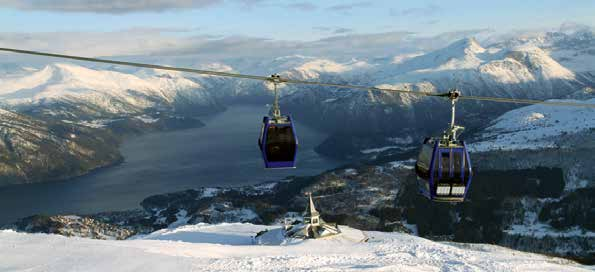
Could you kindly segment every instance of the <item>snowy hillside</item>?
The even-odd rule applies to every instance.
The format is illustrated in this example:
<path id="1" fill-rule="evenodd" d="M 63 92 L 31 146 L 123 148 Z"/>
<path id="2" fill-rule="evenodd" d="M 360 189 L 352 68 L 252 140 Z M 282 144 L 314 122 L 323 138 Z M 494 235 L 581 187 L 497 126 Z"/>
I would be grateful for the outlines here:
<path id="1" fill-rule="evenodd" d="M 255 245 L 252 238 L 257 232 L 272 227 L 238 223 L 234 224 L 210 225 L 199 224 L 161 231 L 145 236 L 123 241 L 106 241 L 66 237 L 55 235 L 17 233 L 13 231 L 0 231 L 0 270 L 19 271 L 310 271 L 314 270 L 327 271 L 594 271 L 593 267 L 581 266 L 568 260 L 515 251 L 496 246 L 476 244 L 439 243 L 409 235 L 397 233 L 365 232 L 342 226 L 343 234 L 319 240 L 293 241 L 279 245 Z M 367 242 L 362 241 L 362 237 L 369 238 Z"/>
<path id="2" fill-rule="evenodd" d="M 331 74 L 348 74 L 354 71 L 362 72 L 363 69 L 371 68 L 371 65 L 363 61 L 353 60 L 347 63 L 339 63 L 326 59 L 314 59 L 292 68 L 284 72 L 280 75 L 294 79 L 307 80 L 318 79 L 322 73 Z"/>
<path id="3" fill-rule="evenodd" d="M 369 58 L 362 56 L 345 56 L 340 60 L 320 56 L 316 57 L 297 55 L 278 57 L 270 59 L 233 59 L 191 64 L 198 68 L 262 75 L 277 73 L 289 78 L 304 80 L 313 80 L 400 88 L 408 85 L 412 90 L 441 91 L 457 86 L 466 94 L 542 99 L 560 98 L 593 80 L 590 75 L 577 75 L 552 58 L 549 51 L 539 48 L 547 44 L 526 41 L 483 47 L 473 37 L 452 43 L 432 52 L 392 56 L 392 61 L 381 58 Z M 239 97 L 253 100 L 268 94 L 262 82 L 224 78 L 205 77 L 183 73 L 113 67 L 106 70 L 91 69 L 72 64 L 57 63 L 38 70 L 15 68 L 12 74 L 4 70 L 0 77 L 0 103 L 16 105 L 45 104 L 58 101 L 70 104 L 85 104 L 89 111 L 103 110 L 107 113 L 137 113 L 148 108 L 156 108 L 163 105 L 181 108 L 214 107 L 220 102 Z M 335 109 L 360 108 L 352 111 L 353 118 L 361 118 L 360 112 L 374 112 L 369 108 L 378 105 L 389 105 L 383 110 L 389 112 L 403 104 L 410 105 L 412 98 L 403 99 L 386 94 L 378 95 L 361 93 L 349 95 L 353 91 L 329 89 L 311 94 L 311 90 L 317 91 L 323 88 L 293 85 L 288 88 L 282 88 L 281 96 L 289 96 L 299 91 L 308 90 L 307 94 L 298 94 L 281 102 L 290 106 L 322 106 L 325 115 L 336 115 Z"/>
<path id="4" fill-rule="evenodd" d="M 595 71 L 595 67 L 593 64 L 595 60 L 595 36 L 591 29 L 585 28 L 580 28 L 569 31 L 548 32 L 540 33 L 530 33 L 511 38 L 505 41 L 494 44 L 495 47 L 512 47 L 521 45 L 525 45 L 539 47 L 549 52 L 553 58 L 566 67 L 576 72 L 591 72 Z"/>
<path id="5" fill-rule="evenodd" d="M 508 47 L 484 45 L 472 38 L 445 45 L 443 49 L 403 56 L 398 55 L 391 59 L 365 59 L 365 65 L 351 66 L 347 63 L 332 63 L 310 58 L 282 74 L 294 78 L 391 88 L 440 93 L 457 86 L 464 95 L 471 95 L 545 100 L 565 98 L 577 90 L 591 86 L 595 76 L 588 74 L 577 74 L 553 58 L 548 51 L 531 44 L 515 44 Z M 322 151 L 323 155 L 342 157 L 359 156 L 357 151 L 391 145 L 385 141 L 372 141 L 367 137 L 356 137 L 352 139 L 339 134 L 356 135 L 383 134 L 392 137 L 422 137 L 426 134 L 443 130 L 442 110 L 448 111 L 444 100 L 384 92 L 361 92 L 356 90 L 302 86 L 290 86 L 292 91 L 283 93 L 282 106 L 301 120 L 334 133 Z M 512 105 L 483 102 L 462 103 L 459 113 L 465 115 L 465 126 L 473 130 L 511 109 Z M 338 155 L 337 149 L 346 150 L 344 154 Z M 386 122 L 386 120 L 399 120 L 399 122 Z M 304 72 L 299 69 L 305 67 L 309 68 Z M 430 107 L 436 112 L 427 112 Z M 304 107 L 311 110 L 303 112 Z"/>
<path id="6" fill-rule="evenodd" d="M 520 108 L 506 113 L 499 117 L 487 128 L 482 133 L 479 141 L 471 144 L 470 147 L 473 152 L 481 152 L 495 150 L 536 149 L 557 147 L 561 147 L 565 146 L 565 142 L 560 142 L 560 136 L 579 133 L 595 129 L 595 109 L 591 108 L 571 107 L 556 107 L 544 105 L 533 105 Z M 559 100 L 567 102 L 595 104 L 595 99 L 590 99 L 585 101 L 571 100 Z"/>
<path id="7" fill-rule="evenodd" d="M 172 104 L 181 99 L 188 99 L 198 104 L 208 105 L 213 103 L 212 98 L 199 84 L 174 73 L 147 73 L 136 75 L 112 71 L 91 69 L 72 64 L 59 63 L 46 66 L 42 69 L 13 75 L 7 75 L 0 78 L 0 101 L 13 105 L 42 104 L 49 104 L 57 102 L 68 102 L 78 104 L 84 103 L 88 107 L 94 107 L 109 113 L 131 113 L 162 104 Z"/>
<path id="8" fill-rule="evenodd" d="M 492 47 L 484 48 L 473 38 L 458 41 L 441 49 L 421 55 L 379 67 L 376 83 L 380 84 L 430 82 L 439 87 L 443 88 L 457 86 L 464 88 L 467 94 L 500 95 L 511 97 L 520 97 L 547 98 L 559 95 L 553 89 L 557 80 L 571 82 L 575 80 L 575 74 L 551 58 L 548 53 L 535 46 L 524 45 L 507 48 L 500 48 Z"/>

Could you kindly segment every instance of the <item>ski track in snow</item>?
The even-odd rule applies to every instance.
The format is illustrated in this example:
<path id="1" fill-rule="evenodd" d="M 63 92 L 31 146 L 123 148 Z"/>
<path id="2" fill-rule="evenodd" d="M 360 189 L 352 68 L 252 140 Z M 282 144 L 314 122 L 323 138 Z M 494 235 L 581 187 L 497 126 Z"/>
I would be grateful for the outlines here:
<path id="1" fill-rule="evenodd" d="M 343 233 L 337 236 L 316 240 L 299 241 L 278 246 L 253 245 L 253 236 L 259 231 L 276 227 L 237 223 L 216 225 L 198 224 L 163 230 L 144 236 L 137 236 L 127 241 L 111 241 L 71 238 L 55 235 L 17 233 L 13 231 L 0 231 L 0 271 L 231 271 L 440 271 L 595 271 L 595 267 L 583 266 L 567 260 L 511 250 L 498 246 L 475 244 L 440 243 L 409 235 L 397 233 L 365 232 L 341 226 Z M 371 239 L 366 243 L 358 242 L 365 236 Z"/>

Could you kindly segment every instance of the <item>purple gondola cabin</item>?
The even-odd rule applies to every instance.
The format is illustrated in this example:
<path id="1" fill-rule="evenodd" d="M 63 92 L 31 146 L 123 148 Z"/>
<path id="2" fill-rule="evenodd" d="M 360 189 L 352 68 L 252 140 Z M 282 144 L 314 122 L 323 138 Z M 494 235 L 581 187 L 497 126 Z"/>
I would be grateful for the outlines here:
<path id="1" fill-rule="evenodd" d="M 290 116 L 280 116 L 277 118 L 273 118 L 266 116 L 263 119 L 263 123 L 260 137 L 258 142 L 266 168 L 295 168 L 298 142 L 292 120 Z"/>

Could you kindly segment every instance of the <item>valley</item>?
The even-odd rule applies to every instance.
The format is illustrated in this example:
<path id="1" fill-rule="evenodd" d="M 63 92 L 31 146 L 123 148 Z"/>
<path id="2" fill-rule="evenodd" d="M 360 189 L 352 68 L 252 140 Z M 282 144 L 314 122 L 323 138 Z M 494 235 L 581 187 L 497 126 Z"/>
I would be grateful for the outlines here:
<path id="1" fill-rule="evenodd" d="M 450 105 L 443 98 L 422 98 L 410 94 L 308 86 L 284 85 L 281 89 L 281 109 L 296 118 L 300 145 L 297 170 L 264 172 L 256 145 L 261 118 L 271 101 L 270 86 L 261 82 L 101 66 L 90 68 L 77 64 L 52 64 L 39 68 L 17 71 L 1 79 L 0 100 L 7 116 L 17 115 L 20 127 L 35 127 L 33 134 L 52 141 L 54 149 L 72 153 L 67 128 L 83 130 L 111 146 L 93 145 L 97 150 L 114 151 L 117 145 L 107 140 L 114 134 L 125 139 L 121 147 L 124 163 L 67 181 L 0 187 L 0 205 L 19 209 L 7 209 L 1 222 L 18 231 L 47 233 L 103 239 L 122 239 L 187 224 L 240 222 L 273 225 L 303 209 L 307 191 L 317 195 L 324 218 L 354 228 L 371 231 L 406 232 L 436 241 L 497 244 L 516 249 L 570 258 L 589 264 L 594 263 L 593 188 L 595 179 L 592 164 L 595 145 L 595 111 L 591 108 L 497 103 L 465 100 L 457 105 L 458 124 L 467 127 L 463 136 L 469 145 L 475 174 L 468 201 L 454 205 L 431 203 L 419 195 L 413 166 L 419 142 L 426 136 L 439 134 L 448 125 Z M 365 55 L 339 58 L 294 55 L 255 60 L 227 60 L 193 65 L 226 71 L 276 73 L 289 79 L 342 83 L 440 93 L 456 87 L 465 95 L 545 100 L 589 104 L 594 103 L 595 70 L 583 61 L 592 58 L 595 36 L 578 31 L 574 33 L 542 33 L 532 37 L 520 36 L 484 44 L 469 37 L 430 51 L 379 58 Z M 23 151 L 15 152 L 12 144 L 2 145 L 13 166 L 31 162 L 38 138 L 14 129 L 4 133 L 4 143 L 23 143 Z M 55 122 L 62 125 L 62 134 L 48 128 Z M 110 164 L 90 162 L 95 168 Z M 118 151 L 108 153 L 120 159 Z"/>
<path id="2" fill-rule="evenodd" d="M 132 209 L 137 208 L 141 200 L 153 194 L 172 192 L 192 188 L 215 186 L 226 187 L 259 183 L 263 181 L 276 180 L 295 175 L 314 175 L 337 166 L 342 162 L 323 157 L 314 152 L 313 148 L 324 139 L 324 135 L 298 121 L 296 129 L 300 132 L 301 147 L 298 156 L 298 169 L 273 171 L 264 169 L 256 142 L 258 138 L 261 116 L 267 112 L 267 107 L 263 106 L 232 106 L 225 112 L 204 117 L 205 127 L 165 132 L 155 132 L 126 138 L 120 148 L 124 160 L 121 164 L 98 170 L 83 176 L 63 181 L 38 184 L 26 184 L 0 187 L 0 225 L 34 214 L 45 214 L 49 215 L 75 213 L 81 214 Z"/>

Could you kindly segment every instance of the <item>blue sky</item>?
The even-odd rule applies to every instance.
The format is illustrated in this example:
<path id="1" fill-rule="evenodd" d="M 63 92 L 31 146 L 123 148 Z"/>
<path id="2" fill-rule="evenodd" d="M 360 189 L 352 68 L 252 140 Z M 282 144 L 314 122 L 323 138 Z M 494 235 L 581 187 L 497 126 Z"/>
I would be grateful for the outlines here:
<path id="1" fill-rule="evenodd" d="M 35 0 L 0 0 L 0 32 L 108 32 L 139 28 L 150 29 L 161 28 L 171 30 L 170 35 L 203 35 L 226 36 L 236 35 L 277 39 L 307 41 L 335 35 L 360 33 L 376 33 L 394 31 L 407 31 L 425 35 L 433 35 L 444 32 L 471 29 L 487 28 L 499 31 L 506 31 L 519 29 L 554 28 L 567 21 L 595 26 L 595 1 L 526 0 L 522 1 L 473 1 L 469 0 L 439 1 L 277 1 L 255 0 L 207 0 L 161 1 L 157 0 L 139 1 L 144 3 L 122 7 L 114 0 L 107 0 L 99 7 L 96 1 L 57 0 L 53 1 Z"/>

